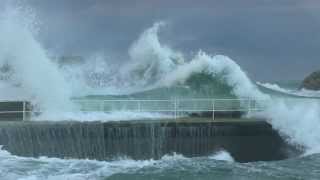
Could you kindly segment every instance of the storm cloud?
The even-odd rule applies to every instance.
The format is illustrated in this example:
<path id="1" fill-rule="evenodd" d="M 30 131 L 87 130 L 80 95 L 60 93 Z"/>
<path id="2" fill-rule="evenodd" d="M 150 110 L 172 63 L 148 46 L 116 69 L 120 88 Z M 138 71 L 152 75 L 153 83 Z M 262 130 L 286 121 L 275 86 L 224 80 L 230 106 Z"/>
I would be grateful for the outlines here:
<path id="1" fill-rule="evenodd" d="M 40 38 L 45 47 L 60 55 L 86 55 L 97 52 L 102 52 L 118 54 L 126 54 L 128 48 L 144 29 L 150 27 L 153 23 L 161 20 L 167 22 L 167 27 L 161 31 L 161 39 L 174 48 L 187 53 L 196 52 L 201 49 L 212 54 L 224 54 L 235 60 L 243 69 L 247 71 L 250 77 L 256 80 L 266 81 L 273 80 L 288 80 L 301 79 L 313 70 L 320 69 L 320 1 L 314 0 L 243 0 L 239 1 L 229 0 L 204 0 L 200 1 L 188 0 L 106 0 L 31 0 L 27 3 L 35 10 L 41 22 Z"/>

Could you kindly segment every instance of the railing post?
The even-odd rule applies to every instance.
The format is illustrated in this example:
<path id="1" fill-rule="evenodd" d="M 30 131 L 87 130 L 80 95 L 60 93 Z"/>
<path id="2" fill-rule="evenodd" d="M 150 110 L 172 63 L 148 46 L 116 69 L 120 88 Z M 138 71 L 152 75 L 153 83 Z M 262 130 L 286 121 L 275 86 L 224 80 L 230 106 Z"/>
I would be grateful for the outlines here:
<path id="1" fill-rule="evenodd" d="M 249 97 L 248 102 L 248 115 L 252 114 L 251 113 L 251 99 Z"/>
<path id="2" fill-rule="evenodd" d="M 25 108 L 26 104 L 24 100 L 23 103 L 23 112 L 22 110 L 23 115 L 22 120 L 25 121 L 25 116 L 26 106 Z"/>
<path id="3" fill-rule="evenodd" d="M 104 101 L 100 102 L 100 106 L 99 104 L 100 108 L 99 106 L 100 112 L 104 112 Z"/>
<path id="4" fill-rule="evenodd" d="M 174 104 L 174 118 L 177 119 L 177 100 L 175 97 Z"/>
<path id="5" fill-rule="evenodd" d="M 212 100 L 212 119 L 214 122 L 215 118 L 215 100 Z"/>
<path id="6" fill-rule="evenodd" d="M 141 101 L 139 99 L 138 104 L 138 112 L 141 112 Z"/>

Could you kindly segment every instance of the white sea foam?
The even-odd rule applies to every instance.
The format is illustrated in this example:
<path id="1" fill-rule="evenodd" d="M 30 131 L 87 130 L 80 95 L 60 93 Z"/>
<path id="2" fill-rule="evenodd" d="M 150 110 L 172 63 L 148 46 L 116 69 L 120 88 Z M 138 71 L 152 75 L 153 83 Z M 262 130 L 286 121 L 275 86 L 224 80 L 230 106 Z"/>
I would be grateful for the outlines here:
<path id="1" fill-rule="evenodd" d="M 58 111 L 70 109 L 71 105 L 69 99 L 71 94 L 68 90 L 68 86 L 63 77 L 54 64 L 48 58 L 45 51 L 41 45 L 36 39 L 35 36 L 36 32 L 35 21 L 31 13 L 25 13 L 29 11 L 23 11 L 23 7 L 16 8 L 9 5 L 0 15 L 0 68 L 8 64 L 13 72 L 12 76 L 9 82 L 7 82 L 6 91 L 2 91 L 2 96 L 5 96 L 7 91 L 12 97 L 12 93 L 15 92 L 17 97 L 21 96 L 33 100 L 33 102 L 39 105 L 43 111 Z M 10 91 L 10 87 L 14 87 L 14 91 Z M 16 88 L 22 89 L 17 92 Z"/>
<path id="2" fill-rule="evenodd" d="M 153 160 L 137 161 L 129 159 L 124 159 L 113 161 L 80 160 L 74 159 L 69 159 L 67 160 L 55 158 L 39 157 L 41 158 L 32 158 L 20 157 L 12 155 L 6 151 L 0 149 L 0 178 L 8 180 L 15 180 L 19 179 L 28 180 L 30 179 L 35 180 L 44 180 L 73 179 L 102 179 L 116 173 L 139 169 L 148 166 L 154 165 L 157 162 Z"/>
<path id="3" fill-rule="evenodd" d="M 223 161 L 234 162 L 234 158 L 231 156 L 229 152 L 225 151 L 220 151 L 216 153 L 210 156 L 209 155 L 209 159 L 215 159 L 213 160 Z"/>
<path id="4" fill-rule="evenodd" d="M 143 91 L 147 89 L 168 86 L 174 86 L 178 83 L 182 83 L 196 73 L 206 73 L 214 76 L 221 76 L 224 78 L 226 85 L 233 87 L 234 93 L 237 97 L 260 98 L 267 98 L 262 94 L 258 90 L 238 64 L 226 56 L 221 55 L 213 56 L 201 51 L 192 59 L 185 59 L 182 53 L 171 48 L 167 45 L 160 43 L 159 36 L 159 31 L 161 27 L 164 27 L 164 23 L 160 22 L 161 23 L 156 23 L 150 28 L 144 31 L 129 49 L 129 55 L 130 59 L 120 69 L 117 73 L 110 73 L 110 69 L 103 69 L 104 75 L 100 76 L 99 78 L 109 79 L 103 85 L 103 87 L 99 87 L 99 94 L 103 88 L 105 94 L 119 94 Z M 83 83 L 90 87 L 89 82 Z M 94 69 L 90 72 L 97 72 L 99 71 Z M 87 65 L 84 65 L 85 69 L 89 69 Z M 102 57 L 98 61 L 104 61 Z M 95 81 L 95 79 L 89 78 L 89 80 Z M 84 90 L 89 88 L 80 88 Z M 92 91 L 91 93 L 95 94 L 96 92 Z M 83 82 L 83 78 L 79 80 Z"/>
<path id="5" fill-rule="evenodd" d="M 12 69 L 12 74 L 8 80 L 2 80 L 0 86 L 1 98 L 14 99 L 29 99 L 40 106 L 42 111 L 47 111 L 40 117 L 50 120 L 78 120 L 83 121 L 108 120 L 122 120 L 152 118 L 162 118 L 164 115 L 154 114 L 149 114 L 117 112 L 109 114 L 91 113 L 72 113 L 70 99 L 71 95 L 87 95 L 94 94 L 98 91 L 103 94 L 118 93 L 125 93 L 141 91 L 155 87 L 174 86 L 178 83 L 182 83 L 195 73 L 206 73 L 215 76 L 223 77 L 225 83 L 233 88 L 233 93 L 240 98 L 269 99 L 268 95 L 261 93 L 237 63 L 228 57 L 220 55 L 213 56 L 201 51 L 195 57 L 188 59 L 181 53 L 160 42 L 158 33 L 160 28 L 164 26 L 163 23 L 156 23 L 150 28 L 143 32 L 139 38 L 130 48 L 128 54 L 130 58 L 127 64 L 121 66 L 120 70 L 116 71 L 112 68 L 107 68 L 110 64 L 102 59 L 98 60 L 94 63 L 90 61 L 77 68 L 71 66 L 67 69 L 61 68 L 59 72 L 55 64 L 48 58 L 46 51 L 36 39 L 36 29 L 34 17 L 24 13 L 18 8 L 9 7 L 0 14 L 0 66 L 9 65 Z M 319 103 L 309 102 L 285 101 L 271 99 L 266 105 L 266 110 L 262 115 L 271 122 L 276 129 L 290 137 L 291 141 L 305 146 L 310 150 L 317 152 L 320 136 Z M 296 93 L 272 84 L 262 84 L 268 88 L 286 93 Z M 299 94 L 306 95 L 307 91 L 303 90 Z M 68 79 L 70 83 L 66 82 L 64 78 Z"/>
<path id="6" fill-rule="evenodd" d="M 293 89 L 287 89 L 279 86 L 278 84 L 266 83 L 257 82 L 257 84 L 266 88 L 269 89 L 283 93 L 290 95 L 296 96 L 299 97 L 308 97 L 313 98 L 320 97 L 320 91 L 315 91 L 304 89 L 299 90 Z"/>
<path id="7" fill-rule="evenodd" d="M 240 98 L 246 98 L 265 99 L 269 97 L 260 92 L 247 76 L 246 74 L 237 63 L 230 59 L 229 57 L 221 55 L 211 56 L 201 51 L 200 51 L 197 56 L 188 63 L 182 65 L 162 79 L 162 83 L 169 86 L 178 82 L 182 83 L 186 80 L 192 75 L 196 73 L 206 73 L 215 76 L 222 75 L 224 78 L 226 84 L 232 87 L 235 95 Z"/>
<path id="8" fill-rule="evenodd" d="M 272 124 L 275 129 L 284 134 L 288 137 L 287 141 L 288 140 L 294 144 L 303 145 L 309 153 L 315 153 L 320 152 L 320 133 L 320 102 L 317 100 L 308 100 L 286 99 L 275 99 L 269 103 L 266 110 L 262 113 L 265 118 Z"/>
<path id="9" fill-rule="evenodd" d="M 81 160 L 77 159 L 63 159 L 43 157 L 37 158 L 31 158 L 15 156 L 4 150 L 0 150 L 0 178 L 8 180 L 46 180 L 75 179 L 79 180 L 96 179 L 104 179 L 114 174 L 136 171 L 145 167 L 149 167 L 164 168 L 173 164 L 177 161 L 187 161 L 189 159 L 177 154 L 163 156 L 160 160 L 134 160 L 126 158 L 112 161 Z"/>
<path id="10" fill-rule="evenodd" d="M 97 121 L 105 122 L 114 121 L 118 121 L 139 120 L 153 120 L 173 118 L 173 115 L 171 115 L 160 113 L 141 112 L 123 111 L 115 111 L 113 112 L 108 113 L 102 112 L 87 112 L 89 113 L 81 112 L 65 112 L 57 114 L 55 113 L 52 114 L 48 112 L 44 113 L 39 116 L 34 117 L 33 120 L 38 121 L 44 121 L 42 120 L 51 121 L 80 121 L 84 122 Z"/>

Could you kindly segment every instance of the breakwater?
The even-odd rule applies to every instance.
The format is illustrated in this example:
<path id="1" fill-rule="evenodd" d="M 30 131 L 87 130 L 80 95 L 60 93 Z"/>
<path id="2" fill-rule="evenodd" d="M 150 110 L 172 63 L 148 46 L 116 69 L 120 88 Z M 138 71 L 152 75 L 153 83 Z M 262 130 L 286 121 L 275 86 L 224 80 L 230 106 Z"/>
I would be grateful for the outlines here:
<path id="1" fill-rule="evenodd" d="M 10 122 L 0 122 L 0 144 L 7 150 L 13 154 L 21 156 L 36 157 L 43 156 L 63 158 L 83 158 L 103 160 L 115 159 L 121 157 L 128 157 L 134 159 L 157 159 L 166 154 L 177 153 L 188 157 L 203 156 L 210 155 L 221 150 L 226 150 L 233 156 L 236 161 L 242 162 L 275 160 L 284 159 L 298 152 L 297 149 L 287 144 L 280 136 L 269 124 L 263 121 L 243 120 L 226 120 L 213 122 L 209 120 L 189 118 L 182 120 L 159 120 L 104 122 Z"/>

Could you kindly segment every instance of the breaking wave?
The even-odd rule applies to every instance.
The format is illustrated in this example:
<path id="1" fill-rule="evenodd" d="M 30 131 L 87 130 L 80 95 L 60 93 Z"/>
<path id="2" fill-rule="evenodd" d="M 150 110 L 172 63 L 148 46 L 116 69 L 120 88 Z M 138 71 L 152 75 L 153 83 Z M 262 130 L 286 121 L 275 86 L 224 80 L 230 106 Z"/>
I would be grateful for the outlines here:
<path id="1" fill-rule="evenodd" d="M 97 68 L 89 73 L 97 74 L 91 80 L 88 75 L 82 69 L 82 76 L 78 71 L 73 76 L 70 70 L 67 74 L 69 78 L 77 79 L 82 84 L 74 87 L 86 86 L 81 89 L 94 89 L 86 95 L 99 94 L 104 90 L 104 95 L 119 95 L 140 93 L 146 91 L 153 91 L 160 88 L 172 88 L 171 95 L 177 87 L 186 89 L 191 93 L 208 97 L 214 95 L 213 93 L 222 89 L 226 95 L 244 98 L 267 98 L 264 94 L 260 93 L 256 87 L 242 70 L 238 64 L 226 56 L 220 55 L 212 56 L 200 50 L 192 59 L 187 59 L 183 53 L 174 50 L 165 45 L 161 44 L 159 40 L 158 33 L 161 27 L 166 25 L 163 23 L 155 23 L 152 27 L 143 32 L 137 41 L 133 44 L 129 50 L 129 59 L 126 64 L 122 65 L 118 73 L 104 69 L 101 71 L 105 62 L 100 57 L 100 62 Z M 91 81 L 98 81 L 97 85 L 92 85 Z M 205 89 L 207 94 L 201 94 Z M 88 67 L 86 63 L 82 67 Z"/>
<path id="2" fill-rule="evenodd" d="M 71 109 L 71 104 L 70 99 L 71 95 L 69 91 L 68 85 L 65 81 L 61 73 L 53 62 L 48 57 L 46 52 L 39 42 L 36 39 L 36 32 L 35 19 L 32 13 L 21 7 L 13 7 L 9 5 L 0 15 L 0 64 L 1 72 L 0 76 L 1 82 L 1 99 L 10 99 L 14 96 L 24 99 L 30 100 L 39 105 L 43 111 L 59 111 Z"/>
<path id="3" fill-rule="evenodd" d="M 126 111 L 116 111 L 112 112 L 91 112 L 87 113 L 81 112 L 63 112 L 58 114 L 50 114 L 46 113 L 39 116 L 35 116 L 33 120 L 38 121 L 43 121 L 44 119 L 47 121 L 80 121 L 84 122 L 97 121 L 101 122 L 118 121 L 142 120 L 151 120 L 168 119 L 174 117 L 171 115 L 160 113 L 138 112 Z"/>
<path id="4" fill-rule="evenodd" d="M 258 88 L 235 61 L 224 55 L 213 55 L 200 51 L 193 57 L 189 58 L 183 53 L 173 49 L 160 42 L 159 32 L 166 24 L 162 22 L 156 23 L 150 28 L 144 31 L 129 49 L 128 58 L 125 64 L 110 66 L 110 61 L 100 58 L 96 59 L 94 64 L 89 58 L 85 63 L 76 64 L 65 62 L 55 62 L 48 57 L 47 52 L 37 39 L 37 31 L 36 18 L 22 9 L 9 6 L 0 15 L 0 83 L 1 99 L 25 99 L 29 100 L 43 111 L 47 110 L 48 114 L 60 114 L 55 112 L 70 112 L 75 110 L 71 99 L 79 96 L 100 95 L 105 96 L 97 98 L 131 98 L 135 97 L 144 98 L 148 96 L 155 97 L 162 93 L 161 98 L 168 99 L 178 96 L 182 98 L 186 97 L 207 98 L 218 96 L 237 98 L 266 99 L 266 110 L 260 115 L 269 120 L 273 126 L 288 137 L 290 141 L 304 146 L 317 152 L 316 148 L 320 142 L 320 117 L 318 102 L 285 101 L 280 97 L 275 98 L 262 92 Z M 261 85 L 270 89 L 287 93 L 288 91 L 276 86 Z M 87 115 L 82 117 L 90 119 Z"/>
<path id="5" fill-rule="evenodd" d="M 119 160 L 107 162 L 106 161 L 84 160 L 70 159 L 66 160 L 55 158 L 39 157 L 41 158 L 30 158 L 20 157 L 12 155 L 6 151 L 0 149 L 0 164 L 1 168 L 0 175 L 3 179 L 12 180 L 20 179 L 23 180 L 53 179 L 51 180 L 60 179 L 77 179 L 81 180 L 90 179 L 102 179 L 116 173 L 124 172 L 141 168 L 152 165 L 156 163 L 154 160 L 136 161 L 128 159 Z"/>
<path id="6" fill-rule="evenodd" d="M 279 94 L 279 93 L 284 96 L 286 95 L 288 96 L 310 98 L 320 98 L 320 91 L 315 91 L 304 89 L 299 90 L 297 89 L 289 89 L 281 87 L 278 84 L 266 83 L 257 82 L 257 85 L 261 86 L 274 92 Z"/>
<path id="7" fill-rule="evenodd" d="M 220 151 L 209 157 L 211 159 L 222 161 L 234 162 L 235 161 L 233 157 L 231 156 L 229 152 L 225 151 Z"/>

